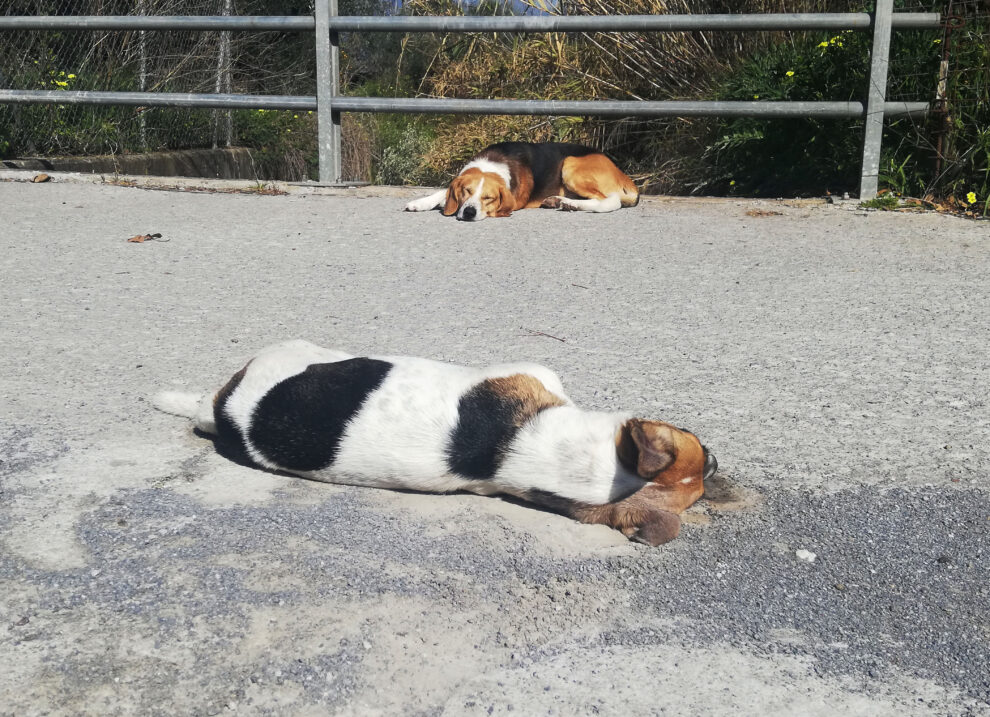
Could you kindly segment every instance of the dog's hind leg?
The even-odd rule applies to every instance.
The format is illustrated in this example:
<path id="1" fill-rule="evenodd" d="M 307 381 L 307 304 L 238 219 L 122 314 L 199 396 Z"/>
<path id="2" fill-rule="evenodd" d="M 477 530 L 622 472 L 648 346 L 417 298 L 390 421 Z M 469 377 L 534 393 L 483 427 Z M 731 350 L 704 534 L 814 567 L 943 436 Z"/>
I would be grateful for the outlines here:
<path id="1" fill-rule="evenodd" d="M 442 206 L 447 196 L 447 189 L 442 189 L 426 197 L 412 201 L 406 204 L 405 211 L 415 212 L 426 211 L 430 211 L 438 208 Z"/>
<path id="2" fill-rule="evenodd" d="M 541 206 L 569 211 L 612 212 L 624 206 L 635 206 L 638 202 L 639 193 L 634 183 L 605 155 L 596 153 L 580 157 L 567 157 L 561 167 L 561 177 L 563 186 L 567 196 L 550 196 L 544 202 Z"/>

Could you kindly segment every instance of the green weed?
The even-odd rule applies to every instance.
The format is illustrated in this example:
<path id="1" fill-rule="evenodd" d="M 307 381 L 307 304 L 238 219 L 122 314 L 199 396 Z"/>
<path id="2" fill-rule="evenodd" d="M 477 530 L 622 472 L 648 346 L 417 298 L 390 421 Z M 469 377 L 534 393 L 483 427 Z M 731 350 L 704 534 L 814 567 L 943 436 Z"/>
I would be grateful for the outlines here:
<path id="1" fill-rule="evenodd" d="M 886 193 L 872 199 L 861 202 L 860 207 L 867 208 L 885 210 L 892 210 L 897 209 L 900 205 L 899 199 L 891 193 Z"/>

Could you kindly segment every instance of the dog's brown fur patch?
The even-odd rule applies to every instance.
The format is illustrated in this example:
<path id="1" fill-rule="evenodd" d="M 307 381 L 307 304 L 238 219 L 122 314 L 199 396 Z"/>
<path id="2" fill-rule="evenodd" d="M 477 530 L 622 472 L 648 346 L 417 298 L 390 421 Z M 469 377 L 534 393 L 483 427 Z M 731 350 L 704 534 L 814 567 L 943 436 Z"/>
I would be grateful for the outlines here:
<path id="1" fill-rule="evenodd" d="M 639 191 L 630 178 L 623 172 L 605 154 L 595 153 L 580 157 L 576 156 L 568 157 L 563 161 L 560 172 L 563 185 L 567 191 L 579 197 L 585 198 L 602 199 L 614 193 L 619 193 L 622 206 L 627 207 L 635 206 L 639 200 Z"/>
<path id="2" fill-rule="evenodd" d="M 700 498 L 704 491 L 705 453 L 699 440 L 691 433 L 662 422 L 639 419 L 629 419 L 616 436 L 617 454 L 621 463 L 628 469 L 654 485 L 658 492 L 651 493 L 651 501 L 657 508 L 680 513 Z"/>
<path id="3" fill-rule="evenodd" d="M 244 376 L 250 363 L 250 362 L 233 375 L 231 379 L 215 394 L 213 401 L 214 409 L 222 406 L 240 383 Z"/>
<path id="4" fill-rule="evenodd" d="M 528 207 L 534 187 L 534 178 L 530 169 L 514 158 L 510 158 L 505 161 L 509 168 L 510 176 L 513 177 L 515 184 L 511 189 L 514 201 L 514 206 L 516 209 Z"/>
<path id="5" fill-rule="evenodd" d="M 513 408 L 513 422 L 516 427 L 520 427 L 538 413 L 548 408 L 566 405 L 564 400 L 547 389 L 541 381 L 531 375 L 523 374 L 516 374 L 506 377 L 486 379 L 480 386 L 510 403 Z"/>

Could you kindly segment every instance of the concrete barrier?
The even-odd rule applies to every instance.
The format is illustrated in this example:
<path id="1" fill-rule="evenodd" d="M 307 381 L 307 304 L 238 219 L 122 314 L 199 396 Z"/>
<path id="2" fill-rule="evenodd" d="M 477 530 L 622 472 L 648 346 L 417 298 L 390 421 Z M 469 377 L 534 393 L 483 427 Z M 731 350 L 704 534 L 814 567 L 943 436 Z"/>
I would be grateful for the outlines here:
<path id="1" fill-rule="evenodd" d="M 3 166 L 10 169 L 75 172 L 99 174 L 118 174 L 217 178 L 226 179 L 257 179 L 257 174 L 251 152 L 248 148 L 224 148 L 220 149 L 194 149 L 152 153 L 104 155 L 83 157 L 46 157 L 3 160 Z"/>

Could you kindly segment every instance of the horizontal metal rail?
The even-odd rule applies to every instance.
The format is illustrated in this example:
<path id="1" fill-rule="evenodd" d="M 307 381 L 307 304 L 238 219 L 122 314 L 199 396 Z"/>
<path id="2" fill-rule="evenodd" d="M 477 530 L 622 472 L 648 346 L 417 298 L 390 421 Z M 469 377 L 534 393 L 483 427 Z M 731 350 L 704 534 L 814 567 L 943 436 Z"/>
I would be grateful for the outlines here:
<path id="1" fill-rule="evenodd" d="M 347 97 L 340 96 L 331 99 L 334 110 L 353 112 L 390 112 L 440 114 L 446 113 L 620 117 L 689 117 L 712 116 L 735 117 L 861 117 L 865 115 L 865 105 L 860 102 L 825 102 L 685 101 L 570 101 L 398 98 Z M 921 115 L 928 111 L 928 103 L 889 102 L 885 106 L 885 113 L 889 116 Z"/>
<path id="2" fill-rule="evenodd" d="M 872 19 L 869 13 L 805 13 L 789 14 L 638 15 L 594 16 L 503 16 L 491 17 L 469 16 L 435 17 L 393 16 L 339 16 L 331 19 L 331 28 L 339 31 L 382 32 L 394 31 L 407 32 L 633 32 L 799 30 L 869 30 L 872 26 Z M 937 13 L 901 13 L 894 15 L 893 27 L 898 29 L 939 27 L 940 17 Z"/>
<path id="3" fill-rule="evenodd" d="M 448 114 L 533 115 L 619 117 L 696 117 L 703 116 L 788 118 L 803 117 L 836 118 L 862 118 L 867 112 L 863 102 L 794 101 L 786 102 L 726 101 L 562 101 L 426 98 L 389 98 L 336 96 L 330 99 L 332 111 L 342 112 Z M 317 98 L 313 96 L 288 96 L 258 95 L 24 90 L 0 90 L 0 103 L 123 105 L 145 107 L 157 106 L 238 109 L 278 109 L 302 111 L 317 109 Z M 884 116 L 895 117 L 925 115 L 930 105 L 924 102 L 885 102 Z"/>
<path id="4" fill-rule="evenodd" d="M 330 30 L 340 32 L 665 32 L 687 31 L 869 30 L 873 24 L 869 13 L 799 13 L 795 14 L 763 14 L 571 16 L 534 15 L 514 16 L 332 16 L 329 22 Z M 315 30 L 315 19 L 308 16 L 0 16 L 0 30 L 129 31 L 261 31 L 306 32 Z M 941 21 L 939 13 L 895 13 L 892 19 L 893 29 L 921 29 L 938 27 Z"/>
<path id="5" fill-rule="evenodd" d="M 313 16 L 128 16 L 0 16 L 0 30 L 119 31 L 141 30 L 152 31 L 255 31 L 311 32 L 316 28 Z"/>
<path id="6" fill-rule="evenodd" d="M 317 100 L 315 96 L 294 96 L 146 92 L 18 90 L 0 89 L 0 103 L 25 104 L 90 105 L 114 105 L 148 107 L 168 107 L 234 109 L 317 110 Z"/>

